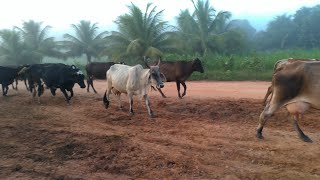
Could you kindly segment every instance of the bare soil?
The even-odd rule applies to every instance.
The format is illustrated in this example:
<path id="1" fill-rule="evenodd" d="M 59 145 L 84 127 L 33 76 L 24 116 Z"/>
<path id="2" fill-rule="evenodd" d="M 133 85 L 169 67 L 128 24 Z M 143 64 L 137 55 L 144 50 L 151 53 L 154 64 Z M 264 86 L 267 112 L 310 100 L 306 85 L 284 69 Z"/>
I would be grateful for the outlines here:
<path id="1" fill-rule="evenodd" d="M 266 90 L 270 83 L 266 82 L 187 82 L 188 89 L 187 94 L 183 99 L 178 99 L 175 83 L 166 83 L 163 91 L 169 98 L 160 97 L 159 92 L 150 92 L 151 105 L 157 118 L 149 119 L 144 102 L 137 96 L 134 101 L 135 116 L 130 116 L 128 112 L 127 96 L 122 96 L 124 110 L 119 110 L 116 98 L 112 97 L 109 109 L 105 109 L 102 102 L 102 98 L 106 85 L 106 81 L 94 81 L 98 94 L 88 93 L 76 85 L 74 97 L 68 107 L 61 92 L 57 92 L 56 97 L 52 97 L 47 89 L 42 97 L 40 106 L 31 96 L 20 82 L 19 91 L 9 90 L 8 97 L 0 97 L 0 179 L 230 179 L 320 179 L 320 123 L 318 119 L 320 112 L 313 110 L 299 123 L 304 131 L 315 142 L 306 144 L 300 140 L 288 120 L 287 113 L 284 107 L 272 117 L 264 129 L 265 140 L 259 140 L 254 136 L 259 116 L 264 107 L 261 102 Z"/>

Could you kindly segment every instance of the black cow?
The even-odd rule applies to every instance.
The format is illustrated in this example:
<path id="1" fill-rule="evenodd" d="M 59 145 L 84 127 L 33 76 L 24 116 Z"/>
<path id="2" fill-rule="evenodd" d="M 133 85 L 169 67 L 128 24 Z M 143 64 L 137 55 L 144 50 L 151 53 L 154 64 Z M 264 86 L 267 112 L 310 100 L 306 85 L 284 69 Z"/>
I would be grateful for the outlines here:
<path id="1" fill-rule="evenodd" d="M 20 67 L 8 67 L 0 66 L 0 83 L 2 86 L 3 97 L 4 96 L 6 96 L 9 88 L 8 86 L 14 82 L 14 81 L 18 76 L 18 72 L 20 71 Z"/>
<path id="2" fill-rule="evenodd" d="M 186 91 L 187 87 L 185 83 L 185 82 L 195 70 L 196 71 L 203 73 L 204 71 L 201 61 L 197 58 L 191 61 L 161 61 L 160 66 L 161 73 L 165 75 L 167 83 L 168 82 L 175 81 L 177 86 L 178 95 L 179 99 L 186 95 Z M 182 95 L 180 93 L 180 83 L 184 87 L 184 91 Z M 157 88 L 161 94 L 164 98 L 166 97 L 160 88 Z"/>
<path id="3" fill-rule="evenodd" d="M 40 98 L 44 90 L 43 83 L 49 88 L 54 97 L 56 93 L 56 89 L 59 88 L 64 95 L 67 103 L 69 104 L 69 100 L 73 97 L 73 88 L 75 83 L 79 84 L 81 88 L 85 88 L 84 79 L 84 75 L 76 66 L 72 65 L 70 66 L 59 63 L 55 64 L 51 64 L 36 64 L 32 65 L 23 71 L 27 74 L 27 76 L 31 93 L 34 89 L 33 96 L 35 96 L 36 92 L 36 86 L 38 86 L 38 97 Z M 69 97 L 66 91 L 68 91 L 71 93 Z"/>
<path id="4" fill-rule="evenodd" d="M 92 62 L 88 64 L 87 64 L 85 68 L 86 69 L 87 77 L 87 92 L 89 92 L 90 85 L 95 93 L 97 93 L 93 85 L 93 79 L 106 79 L 106 73 L 112 65 L 117 64 L 113 62 Z M 119 64 L 125 64 L 121 62 L 120 62 Z"/>

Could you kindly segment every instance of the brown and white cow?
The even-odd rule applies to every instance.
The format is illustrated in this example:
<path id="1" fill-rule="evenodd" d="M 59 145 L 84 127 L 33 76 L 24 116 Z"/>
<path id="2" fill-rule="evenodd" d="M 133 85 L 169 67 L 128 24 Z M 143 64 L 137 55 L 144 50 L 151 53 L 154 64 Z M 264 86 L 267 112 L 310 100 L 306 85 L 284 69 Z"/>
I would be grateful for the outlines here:
<path id="1" fill-rule="evenodd" d="M 132 115 L 134 114 L 133 109 L 133 95 L 142 95 L 148 108 L 148 112 L 150 117 L 155 117 L 151 109 L 149 100 L 148 93 L 152 85 L 158 88 L 163 88 L 164 86 L 163 81 L 164 75 L 160 73 L 159 63 L 154 66 L 150 66 L 149 69 L 143 69 L 142 65 L 131 66 L 119 64 L 112 65 L 107 72 L 107 82 L 108 86 L 103 98 L 103 101 L 106 109 L 109 105 L 109 96 L 111 93 L 111 91 L 118 96 L 119 104 L 122 109 L 120 97 L 121 93 L 129 94 L 128 95 L 130 107 L 130 114 Z"/>
<path id="2" fill-rule="evenodd" d="M 285 66 L 294 62 L 301 61 L 319 61 L 319 59 L 309 59 L 293 58 L 290 58 L 286 59 L 282 59 L 277 61 L 274 65 L 274 70 L 273 74 L 274 74 L 278 71 L 284 68 Z M 266 105 L 267 100 L 270 95 L 272 94 L 273 90 L 273 89 L 272 85 L 270 85 L 267 90 L 266 94 L 263 100 L 263 104 Z"/>
<path id="3" fill-rule="evenodd" d="M 302 115 L 310 108 L 320 109 L 320 62 L 318 61 L 295 61 L 285 66 L 281 69 L 276 72 L 273 76 L 272 84 L 273 90 L 273 94 L 269 102 L 268 102 L 260 116 L 259 123 L 257 130 L 257 137 L 261 139 L 263 138 L 262 133 L 263 128 L 265 124 L 269 117 L 273 115 L 278 109 L 282 107 L 286 107 L 289 112 L 292 116 L 292 121 L 293 125 L 299 136 L 303 141 L 308 142 L 312 142 L 310 138 L 303 133 L 298 124 L 298 120 L 302 119 Z"/>

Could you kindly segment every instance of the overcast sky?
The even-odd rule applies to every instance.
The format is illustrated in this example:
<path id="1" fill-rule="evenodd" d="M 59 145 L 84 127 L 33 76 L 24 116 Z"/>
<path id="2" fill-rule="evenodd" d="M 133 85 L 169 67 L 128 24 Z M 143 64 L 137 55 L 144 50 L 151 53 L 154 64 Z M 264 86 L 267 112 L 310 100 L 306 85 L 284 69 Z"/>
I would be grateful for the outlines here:
<path id="1" fill-rule="evenodd" d="M 157 11 L 164 9 L 164 19 L 173 23 L 175 18 L 181 10 L 189 8 L 193 12 L 193 6 L 190 0 L 6 0 L 1 2 L 0 19 L 0 29 L 11 28 L 15 26 L 21 27 L 23 21 L 33 20 L 45 22 L 43 24 L 52 26 L 54 31 L 62 31 L 69 28 L 71 24 L 75 24 L 82 20 L 89 20 L 92 22 L 98 22 L 100 27 L 109 28 L 104 30 L 114 30 L 115 27 L 113 22 L 118 16 L 127 12 L 128 10 L 127 6 L 132 2 L 140 7 L 140 9 L 144 10 L 148 2 L 151 2 L 158 7 Z M 315 5 L 320 4 L 320 0 L 210 0 L 210 4 L 218 11 L 224 10 L 232 12 L 232 19 L 248 19 L 253 26 L 258 29 L 264 28 L 267 22 L 277 15 L 280 15 L 286 12 L 288 14 L 292 14 L 302 6 L 311 7 Z"/>

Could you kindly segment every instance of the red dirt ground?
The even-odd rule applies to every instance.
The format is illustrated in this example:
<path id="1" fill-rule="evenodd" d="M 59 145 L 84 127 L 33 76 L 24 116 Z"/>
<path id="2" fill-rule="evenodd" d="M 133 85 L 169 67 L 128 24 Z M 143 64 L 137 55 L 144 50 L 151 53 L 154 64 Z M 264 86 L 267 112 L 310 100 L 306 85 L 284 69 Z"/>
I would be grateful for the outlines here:
<path id="1" fill-rule="evenodd" d="M 105 81 L 94 81 L 99 94 L 87 93 L 85 89 L 75 88 L 75 95 L 70 106 L 66 105 L 62 93 L 58 92 L 54 98 L 47 89 L 42 97 L 40 106 L 31 96 L 20 83 L 18 91 L 9 90 L 9 97 L 0 97 L 0 179 L 181 179 L 320 179 L 320 131 L 319 112 L 314 110 L 306 115 L 300 124 L 304 131 L 315 142 L 306 144 L 300 140 L 288 120 L 286 110 L 283 108 L 272 117 L 264 130 L 265 140 L 259 140 L 255 138 L 255 129 L 258 123 L 258 116 L 264 108 L 261 101 L 270 82 L 187 82 L 188 89 L 187 94 L 182 100 L 177 97 L 175 83 L 166 83 L 163 91 L 169 98 L 161 98 L 158 92 L 151 92 L 151 105 L 157 117 L 152 119 L 148 118 L 144 102 L 137 97 L 134 102 L 135 116 L 129 116 L 127 98 L 123 94 L 124 111 L 118 110 L 118 104 L 113 96 L 109 109 L 105 109 L 102 102 L 102 97 L 106 85 Z"/>

